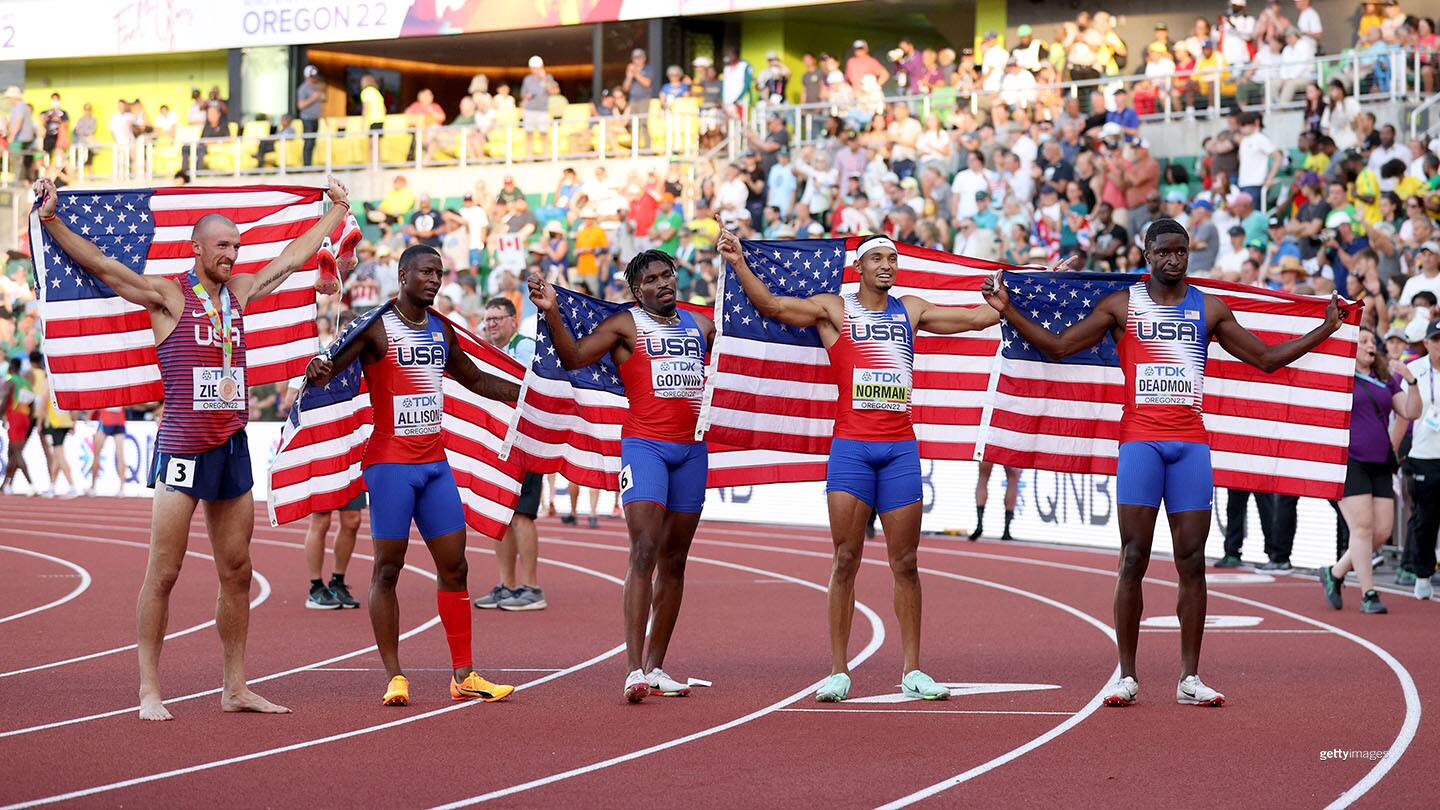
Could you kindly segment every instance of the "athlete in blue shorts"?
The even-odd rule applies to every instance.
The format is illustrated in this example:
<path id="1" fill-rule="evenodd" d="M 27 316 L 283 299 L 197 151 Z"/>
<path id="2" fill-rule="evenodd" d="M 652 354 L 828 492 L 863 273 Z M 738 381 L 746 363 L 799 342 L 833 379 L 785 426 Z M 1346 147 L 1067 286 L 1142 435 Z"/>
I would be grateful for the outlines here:
<path id="1" fill-rule="evenodd" d="M 1198 668 L 1206 609 L 1204 545 L 1210 529 L 1213 483 L 1208 438 L 1202 416 L 1203 390 L 1208 341 L 1213 338 L 1233 356 L 1268 373 L 1282 368 L 1318 346 L 1339 328 L 1343 314 L 1333 296 L 1323 324 L 1303 336 L 1271 347 L 1239 325 L 1227 304 L 1186 284 L 1190 236 L 1180 223 L 1168 218 L 1153 221 L 1145 235 L 1148 279 L 1101 299 L 1092 313 L 1056 335 L 1011 306 L 1006 288 L 993 277 L 984 284 L 986 299 L 1027 341 L 1056 360 L 1089 349 L 1110 333 L 1117 343 L 1126 387 L 1117 470 L 1117 495 L 1122 556 L 1115 597 L 1115 613 L 1121 677 L 1103 699 L 1108 706 L 1132 705 L 1138 694 L 1135 660 L 1142 611 L 1142 583 L 1149 559 L 1155 522 L 1162 502 L 1168 513 L 1179 580 L 1178 611 L 1181 627 L 1182 671 L 1175 695 L 1180 704 L 1214 706 L 1224 704 L 1225 696 L 1199 681 Z"/>

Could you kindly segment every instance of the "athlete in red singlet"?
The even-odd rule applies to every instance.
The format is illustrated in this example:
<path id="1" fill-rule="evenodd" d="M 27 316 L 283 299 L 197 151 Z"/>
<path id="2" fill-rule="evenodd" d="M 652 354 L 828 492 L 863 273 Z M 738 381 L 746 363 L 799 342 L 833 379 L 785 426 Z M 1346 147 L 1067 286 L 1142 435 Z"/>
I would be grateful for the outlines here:
<path id="1" fill-rule="evenodd" d="M 349 207 L 345 187 L 331 178 L 327 194 L 334 204 L 311 228 L 293 240 L 266 266 L 254 274 L 232 275 L 243 240 L 235 223 L 220 214 L 206 214 L 194 220 L 191 241 L 196 260 L 194 268 L 180 279 L 145 275 L 106 255 L 90 241 L 72 232 L 56 213 L 58 195 L 50 180 L 37 182 L 38 216 L 45 230 L 71 259 L 125 300 L 145 308 L 154 333 L 165 400 L 149 482 L 155 489 L 150 556 L 138 606 L 141 719 L 171 720 L 162 700 L 159 682 L 159 658 L 168 618 L 168 599 L 183 562 L 192 515 L 201 501 L 221 583 L 216 623 L 224 651 L 224 683 L 220 703 L 224 711 L 289 712 L 247 689 L 243 665 L 248 623 L 251 576 L 249 549 L 254 517 L 250 461 L 244 432 L 247 410 L 243 311 L 250 303 L 274 291 L 316 252 L 326 234 L 340 224 Z"/>
<path id="2" fill-rule="evenodd" d="M 659 250 L 646 250 L 634 257 L 624 271 L 637 305 L 602 321 L 595 330 L 577 341 L 570 334 L 559 312 L 555 290 L 537 274 L 530 278 L 531 298 L 547 320 L 559 360 L 566 369 L 584 368 L 610 354 L 624 382 L 629 409 L 622 427 L 620 492 L 632 545 L 624 593 L 628 674 L 624 690 L 627 700 L 636 704 L 653 692 L 668 696 L 687 696 L 689 684 L 673 679 L 661 668 L 680 609 L 685 563 L 704 502 L 708 464 L 706 444 L 693 440 L 704 383 L 705 360 L 714 339 L 714 324 L 709 318 L 678 309 L 674 258 Z M 648 652 L 646 648 L 646 622 L 652 616 Z"/>
<path id="3" fill-rule="evenodd" d="M 1208 341 L 1213 337 L 1231 355 L 1268 373 L 1282 368 L 1318 346 L 1340 327 L 1342 315 L 1334 296 L 1323 324 L 1301 337 L 1270 347 L 1239 325 L 1227 304 L 1186 284 L 1190 236 L 1178 222 L 1167 218 L 1153 221 L 1145 236 L 1146 258 L 1152 274 L 1146 280 L 1101 299 L 1091 314 L 1056 335 L 1010 305 L 1008 293 L 996 278 L 987 279 L 983 290 L 989 304 L 1035 347 L 1056 360 L 1089 349 L 1110 333 L 1117 342 L 1126 388 L 1117 471 L 1117 496 L 1122 559 L 1114 601 L 1121 676 L 1103 698 L 1108 706 L 1132 705 L 1139 693 L 1134 661 L 1143 606 L 1141 587 L 1149 559 L 1155 522 L 1162 501 L 1168 513 L 1179 579 L 1178 612 L 1181 626 L 1182 672 L 1175 699 L 1184 705 L 1223 705 L 1226 697 L 1199 680 L 1198 667 L 1206 608 L 1204 543 L 1209 533 L 1213 484 L 1209 451 L 1202 413 L 1204 373 Z"/>
<path id="4" fill-rule="evenodd" d="M 416 525 L 434 560 L 437 573 L 437 608 L 450 646 L 452 665 L 451 698 L 457 700 L 499 701 L 514 691 L 514 686 L 493 684 L 479 675 L 472 666 L 472 620 L 467 580 L 465 519 L 455 479 L 449 465 L 442 440 L 443 378 L 445 374 L 482 397 L 510 402 L 518 399 L 519 386 L 480 371 L 457 345 L 456 333 L 448 321 L 429 309 L 439 291 L 444 270 L 440 254 L 433 248 L 419 244 L 406 249 L 399 260 L 399 297 L 351 324 L 353 334 L 333 358 L 324 353 L 312 360 L 306 374 L 310 385 L 324 385 L 337 373 L 360 361 L 370 395 L 373 430 L 362 459 L 363 474 L 370 497 L 371 529 L 375 544 L 375 562 L 369 600 L 372 626 L 389 681 L 381 702 L 393 706 L 409 705 L 409 683 L 399 663 L 399 605 L 394 591 L 404 563 L 412 522 Z"/>
<path id="5" fill-rule="evenodd" d="M 890 296 L 900 269 L 897 245 L 884 236 L 868 237 L 855 247 L 854 262 L 860 278 L 857 290 L 840 295 L 821 294 L 806 298 L 775 296 L 748 267 L 735 234 L 722 230 L 717 246 L 723 258 L 732 265 L 746 295 L 762 314 L 791 326 L 816 328 L 829 356 L 839 394 L 827 479 L 828 508 L 835 551 L 829 590 L 829 624 L 833 671 L 815 696 L 824 703 L 845 700 L 850 686 L 847 653 L 854 608 L 854 582 L 860 566 L 865 531 L 872 509 L 880 513 L 895 585 L 895 606 L 901 629 L 904 660 L 901 685 L 904 695 L 932 700 L 949 698 L 949 691 L 919 669 L 921 594 L 917 563 L 922 502 L 919 451 L 911 423 L 910 394 L 912 386 L 914 334 L 918 329 L 944 335 L 987 328 L 999 322 L 990 307 L 939 307 L 913 295 Z"/>

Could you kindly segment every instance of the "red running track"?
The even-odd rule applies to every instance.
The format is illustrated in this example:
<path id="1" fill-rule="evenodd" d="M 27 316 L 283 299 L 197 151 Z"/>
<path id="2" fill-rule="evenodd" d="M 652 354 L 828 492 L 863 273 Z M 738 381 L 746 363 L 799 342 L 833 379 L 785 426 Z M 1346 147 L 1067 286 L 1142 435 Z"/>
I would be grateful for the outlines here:
<path id="1" fill-rule="evenodd" d="M 1201 673 L 1232 700 L 1214 711 L 1173 704 L 1179 633 L 1164 625 L 1175 600 L 1173 568 L 1157 558 L 1147 584 L 1148 624 L 1141 637 L 1141 703 L 1127 710 L 1096 709 L 1096 697 L 1116 667 L 1110 631 L 1114 554 L 1050 546 L 926 540 L 920 553 L 926 607 L 922 666 L 940 681 L 965 685 L 947 702 L 895 701 L 901 656 L 882 544 L 868 544 L 852 646 L 853 700 L 823 707 L 809 696 L 828 669 L 824 587 L 829 568 L 829 539 L 820 530 L 705 523 L 691 552 L 685 605 L 666 669 L 714 682 L 688 698 L 624 704 L 620 598 L 627 542 L 620 520 L 591 531 L 542 520 L 542 580 L 551 608 L 526 615 L 476 611 L 476 659 L 483 672 L 523 688 L 502 704 L 454 704 L 446 692 L 448 652 L 434 613 L 432 563 L 417 542 L 400 583 L 404 660 L 412 680 L 412 706 L 395 710 L 378 705 L 384 682 L 365 611 L 306 611 L 301 528 L 257 526 L 252 556 L 257 574 L 247 666 L 255 690 L 296 710 L 287 716 L 226 715 L 218 710 L 219 648 L 212 624 L 215 579 L 198 519 L 185 569 L 174 594 L 163 672 L 175 722 L 149 725 L 134 718 L 133 600 L 144 569 L 149 501 L 97 498 L 65 502 L 1 498 L 0 559 L 7 587 L 0 591 L 0 760 L 7 764 L 0 805 L 273 807 L 329 801 L 384 807 L 460 806 L 496 801 L 522 807 L 743 807 L 1002 806 L 1429 807 L 1440 734 L 1420 714 L 1440 693 L 1435 605 L 1392 596 L 1388 617 L 1331 611 L 1305 575 L 1211 583 L 1211 620 L 1240 626 L 1209 629 Z M 482 593 L 496 577 L 492 554 L 479 546 L 470 552 L 472 592 Z M 358 555 L 348 575 L 363 602 L 370 561 Z M 1392 751 L 1388 759 L 1324 756 L 1334 751 Z"/>

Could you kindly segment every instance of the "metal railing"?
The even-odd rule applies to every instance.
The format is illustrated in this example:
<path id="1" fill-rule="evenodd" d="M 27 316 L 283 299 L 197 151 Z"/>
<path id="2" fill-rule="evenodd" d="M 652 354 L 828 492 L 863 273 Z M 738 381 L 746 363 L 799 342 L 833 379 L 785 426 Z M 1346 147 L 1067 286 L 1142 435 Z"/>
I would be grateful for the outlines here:
<path id="1" fill-rule="evenodd" d="M 789 105 L 756 105 L 740 117 L 717 108 L 687 108 L 624 116 L 552 117 L 545 128 L 532 128 L 515 119 L 484 128 L 469 126 L 393 126 L 394 116 L 383 129 L 359 129 L 351 117 L 348 126 L 312 133 L 293 131 L 208 138 L 139 138 L 129 144 L 98 142 L 73 144 L 63 157 L 71 183 L 165 181 L 182 171 L 191 178 L 280 175 L 308 171 L 416 169 L 652 156 L 694 161 L 717 151 L 733 159 L 745 148 L 745 132 L 762 133 L 766 117 L 780 114 L 791 128 L 792 145 L 817 141 L 829 117 L 858 118 L 869 108 L 904 103 L 922 118 L 934 111 L 948 114 L 967 110 L 975 114 L 1006 92 L 976 88 L 940 102 L 931 94 L 896 96 L 839 106 L 830 102 Z M 1303 92 L 1295 99 L 1280 99 L 1282 66 L 1244 65 L 1217 71 L 1200 71 L 1157 79 L 1137 74 L 1041 85 L 1022 90 L 1028 98 L 1054 103 L 1066 97 L 1079 98 L 1085 110 L 1092 90 L 1106 96 L 1148 82 L 1157 90 L 1155 111 L 1140 116 L 1145 121 L 1168 120 L 1193 113 L 1177 105 L 1177 98 L 1196 102 L 1197 114 L 1217 118 L 1230 106 L 1266 112 L 1303 107 Z M 1437 53 L 1396 49 L 1376 58 L 1356 52 L 1309 61 L 1306 75 L 1324 86 L 1331 78 L 1342 77 L 1361 101 L 1420 102 L 1410 119 L 1412 134 L 1417 131 L 1420 113 L 1436 106 L 1437 98 L 1423 99 L 1421 62 Z M 0 176 L 13 179 L 9 151 L 0 152 Z M 1389 81 L 1377 81 L 1376 66 L 1383 58 Z M 312 144 L 310 162 L 303 161 L 306 144 Z"/>

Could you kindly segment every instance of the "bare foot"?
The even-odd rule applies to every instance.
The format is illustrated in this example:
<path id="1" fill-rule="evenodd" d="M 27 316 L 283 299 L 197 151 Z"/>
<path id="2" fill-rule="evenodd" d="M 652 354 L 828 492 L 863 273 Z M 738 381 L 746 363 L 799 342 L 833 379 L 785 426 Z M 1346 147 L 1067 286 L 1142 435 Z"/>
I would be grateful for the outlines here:
<path id="1" fill-rule="evenodd" d="M 166 709 L 159 695 L 142 696 L 138 715 L 140 719 L 150 721 L 168 721 L 173 719 L 173 715 Z"/>
<path id="2" fill-rule="evenodd" d="M 278 714 L 292 712 L 289 708 L 275 704 L 259 696 L 247 688 L 235 695 L 222 695 L 221 704 L 222 711 L 229 712 L 252 712 Z"/>

